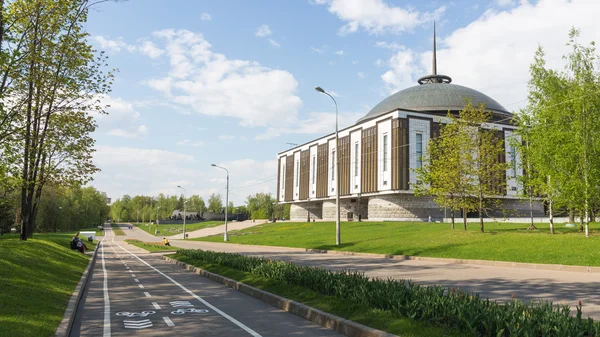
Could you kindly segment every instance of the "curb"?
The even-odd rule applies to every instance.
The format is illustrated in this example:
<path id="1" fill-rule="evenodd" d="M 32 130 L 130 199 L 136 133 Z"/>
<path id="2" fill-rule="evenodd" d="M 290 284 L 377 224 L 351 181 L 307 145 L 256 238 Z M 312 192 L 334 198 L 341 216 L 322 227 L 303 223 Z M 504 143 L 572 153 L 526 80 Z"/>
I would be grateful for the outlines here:
<path id="1" fill-rule="evenodd" d="M 163 259 L 170 263 L 173 263 L 194 273 L 212 280 L 267 303 L 300 317 L 350 337 L 398 337 L 398 336 L 357 323 L 325 312 L 286 298 L 276 295 L 242 283 L 202 269 L 163 255 Z"/>
<path id="2" fill-rule="evenodd" d="M 518 262 L 497 261 L 487 260 L 478 260 L 464 259 L 444 258 L 426 257 L 416 256 L 398 255 L 382 254 L 339 251 L 305 248 L 299 250 L 311 253 L 315 253 L 339 255 L 360 256 L 366 257 L 381 258 L 399 260 L 418 260 L 444 263 L 465 264 L 488 266 L 542 270 L 576 272 L 600 273 L 600 267 L 582 266 L 551 264 L 524 263 Z M 286 247 L 278 247 L 282 248 Z"/>
<path id="3" fill-rule="evenodd" d="M 93 269 L 99 249 L 100 242 L 96 247 L 94 253 L 80 279 L 70 299 L 66 310 L 61 322 L 56 331 L 55 336 L 60 337 L 68 337 L 70 334 L 75 316 L 82 296 L 85 289 L 91 278 L 91 273 Z"/>

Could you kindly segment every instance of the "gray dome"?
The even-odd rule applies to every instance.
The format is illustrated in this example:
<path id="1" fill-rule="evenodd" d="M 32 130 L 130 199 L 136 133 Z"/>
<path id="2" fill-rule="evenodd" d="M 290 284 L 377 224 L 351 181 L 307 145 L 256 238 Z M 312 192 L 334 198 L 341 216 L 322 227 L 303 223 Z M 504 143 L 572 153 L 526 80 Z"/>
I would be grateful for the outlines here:
<path id="1" fill-rule="evenodd" d="M 358 120 L 357 123 L 376 117 L 397 109 L 402 109 L 427 112 L 439 112 L 458 111 L 463 110 L 465 103 L 465 99 L 471 99 L 474 106 L 483 103 L 486 105 L 486 110 L 503 115 L 512 115 L 506 109 L 493 99 L 483 93 L 467 87 L 448 83 L 425 83 L 423 84 L 411 87 L 399 91 L 385 99 L 377 105 L 366 115 Z"/>

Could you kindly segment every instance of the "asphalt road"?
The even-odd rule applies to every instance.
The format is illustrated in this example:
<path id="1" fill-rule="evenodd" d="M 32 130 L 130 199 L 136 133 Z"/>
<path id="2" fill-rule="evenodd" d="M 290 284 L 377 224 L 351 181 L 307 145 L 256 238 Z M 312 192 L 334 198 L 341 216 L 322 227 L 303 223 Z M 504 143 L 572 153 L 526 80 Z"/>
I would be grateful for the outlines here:
<path id="1" fill-rule="evenodd" d="M 343 336 L 337 333 L 274 307 L 162 260 L 160 255 L 145 253 L 141 250 L 121 242 L 125 237 L 114 236 L 114 232 L 108 227 L 105 232 L 105 237 L 98 247 L 99 251 L 92 277 L 83 297 L 75 319 L 71 336 L 125 336 L 141 334 L 145 336 L 265 336 Z"/>

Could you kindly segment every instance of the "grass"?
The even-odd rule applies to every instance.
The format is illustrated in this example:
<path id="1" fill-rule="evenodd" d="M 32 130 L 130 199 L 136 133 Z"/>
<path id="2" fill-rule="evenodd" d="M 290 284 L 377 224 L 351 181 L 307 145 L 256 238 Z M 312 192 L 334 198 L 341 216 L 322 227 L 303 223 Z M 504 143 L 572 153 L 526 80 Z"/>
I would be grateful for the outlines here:
<path id="1" fill-rule="evenodd" d="M 70 241 L 75 232 L 65 232 L 61 233 L 34 234 L 33 238 L 26 241 L 20 241 L 17 235 L 0 236 L 0 336 L 54 336 L 55 332 L 61 321 L 72 294 L 82 274 L 89 262 L 90 256 L 82 254 L 69 248 Z M 86 246 L 90 249 L 94 249 L 95 243 L 86 242 Z"/>
<path id="2" fill-rule="evenodd" d="M 124 231 L 120 228 L 119 224 L 116 224 L 112 223 L 111 225 L 115 235 L 120 236 L 124 236 L 126 235 Z"/>
<path id="3" fill-rule="evenodd" d="M 223 266 L 205 263 L 179 254 L 170 255 L 171 257 L 209 271 L 247 284 L 271 293 L 293 300 L 370 327 L 382 330 L 405 337 L 428 336 L 432 337 L 451 336 L 460 336 L 457 331 L 441 327 L 436 327 L 420 322 L 398 317 L 387 311 L 377 310 L 364 305 L 359 305 L 352 301 L 339 299 L 317 293 L 309 289 L 263 278 L 244 272 Z"/>
<path id="4" fill-rule="evenodd" d="M 600 245 L 600 225 L 596 223 L 590 224 L 590 237 L 586 238 L 577 228 L 566 228 L 562 225 L 555 225 L 557 234 L 551 236 L 548 224 L 536 224 L 537 230 L 527 231 L 528 224 L 485 223 L 486 233 L 480 233 L 478 224 L 468 224 L 468 231 L 463 231 L 461 223 L 456 223 L 456 230 L 451 230 L 449 224 L 414 222 L 347 222 L 341 224 L 342 245 L 335 246 L 335 224 L 331 222 L 293 223 L 286 222 L 265 224 L 229 233 L 229 243 L 321 249 L 401 255 L 505 261 L 531 263 L 600 266 L 600 256 L 597 249 Z M 200 241 L 222 242 L 221 235 L 194 239 Z"/>
<path id="5" fill-rule="evenodd" d="M 127 239 L 124 241 L 135 246 L 146 250 L 150 252 L 165 251 L 171 251 L 175 250 L 180 249 L 179 247 L 169 246 L 164 246 L 162 242 L 144 242 L 139 240 L 133 239 Z"/>
<path id="6" fill-rule="evenodd" d="M 183 224 L 159 224 L 158 227 L 160 236 L 170 236 L 183 233 Z M 186 233 L 206 228 L 209 228 L 221 225 L 225 222 L 222 221 L 204 221 L 206 222 L 186 223 Z M 147 232 L 152 235 L 155 233 L 156 225 L 147 223 L 140 223 L 137 227 Z"/>

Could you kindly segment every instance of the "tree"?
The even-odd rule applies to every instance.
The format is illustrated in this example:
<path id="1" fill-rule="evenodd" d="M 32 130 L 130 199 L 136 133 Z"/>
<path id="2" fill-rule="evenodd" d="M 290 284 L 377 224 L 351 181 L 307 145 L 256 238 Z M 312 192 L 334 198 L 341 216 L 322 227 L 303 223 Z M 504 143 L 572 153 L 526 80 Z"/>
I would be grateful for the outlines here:
<path id="1" fill-rule="evenodd" d="M 12 107 L 16 104 L 19 118 L 14 121 L 17 132 L 10 137 L 11 142 L 4 142 L 4 151 L 10 154 L 18 154 L 19 160 L 14 169 L 21 175 L 21 203 L 20 207 L 21 239 L 25 240 L 32 235 L 43 187 L 48 183 L 84 184 L 97 169 L 91 161 L 94 141 L 90 135 L 95 129 L 94 114 L 105 114 L 104 108 L 100 103 L 100 97 L 109 92 L 113 73 L 103 73 L 106 57 L 101 53 L 96 57 L 92 46 L 87 43 L 87 34 L 84 29 L 88 11 L 93 4 L 86 0 L 59 1 L 29 0 L 16 0 L 8 4 L 6 15 L 11 15 L 11 31 L 16 36 L 22 36 L 22 49 L 27 51 L 22 56 L 20 66 L 8 75 L 12 86 L 9 101 Z"/>
<path id="2" fill-rule="evenodd" d="M 597 208 L 599 199 L 600 171 L 600 99 L 596 94 L 600 89 L 600 77 L 597 70 L 597 56 L 594 43 L 587 47 L 578 44 L 579 30 L 571 29 L 569 36 L 570 53 L 564 56 L 566 63 L 565 69 L 562 73 L 546 68 L 543 50 L 540 46 L 536 52 L 534 62 L 530 67 L 529 98 L 528 106 L 518 115 L 521 122 L 520 134 L 529 140 L 529 149 L 523 146 L 521 150 L 530 161 L 531 189 L 545 199 L 549 206 L 549 215 L 552 223 L 552 214 L 555 206 L 579 210 L 582 224 L 579 230 L 583 231 L 583 223 L 585 223 L 585 234 L 589 237 L 589 219 L 590 209 Z"/>
<path id="3" fill-rule="evenodd" d="M 205 212 L 206 210 L 205 202 L 204 202 L 203 198 L 197 195 L 193 195 L 188 199 L 187 206 L 187 211 L 200 213 L 201 214 Z"/>
<path id="4" fill-rule="evenodd" d="M 234 202 L 229 201 L 228 206 L 228 213 L 231 214 L 236 214 L 236 209 L 233 203 Z"/>
<path id="5" fill-rule="evenodd" d="M 269 218 L 273 217 L 276 201 L 270 193 L 258 193 L 253 196 L 248 196 L 246 201 L 247 209 L 250 214 L 252 219 L 262 219 Z"/>
<path id="6" fill-rule="evenodd" d="M 499 138 L 495 130 L 484 128 L 484 124 L 490 120 L 491 115 L 483 104 L 475 107 L 469 100 L 457 117 L 450 112 L 447 117 L 447 123 L 441 127 L 439 138 L 430 141 L 423 167 L 416 169 L 418 182 L 415 186 L 416 194 L 426 194 L 434 196 L 436 202 L 441 206 L 450 207 L 452 216 L 452 229 L 454 229 L 454 211 L 461 209 L 463 213 L 463 224 L 466 231 L 466 215 L 469 210 L 478 210 L 480 222 L 480 231 L 484 231 L 483 215 L 494 198 L 503 193 L 505 188 L 506 163 L 499 160 L 504 152 L 503 140 Z"/>
<path id="7" fill-rule="evenodd" d="M 220 194 L 216 194 L 212 193 L 209 198 L 208 203 L 208 211 L 214 213 L 221 213 L 223 209 L 223 204 L 222 199 Z"/>

